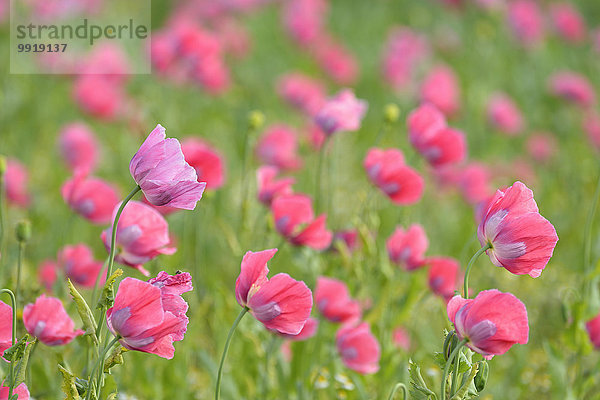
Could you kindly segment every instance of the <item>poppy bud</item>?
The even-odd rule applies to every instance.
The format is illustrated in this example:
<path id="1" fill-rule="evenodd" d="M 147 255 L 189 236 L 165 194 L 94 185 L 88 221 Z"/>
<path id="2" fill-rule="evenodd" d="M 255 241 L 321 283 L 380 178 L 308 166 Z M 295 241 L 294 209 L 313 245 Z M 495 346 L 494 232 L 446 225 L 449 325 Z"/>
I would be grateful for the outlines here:
<path id="1" fill-rule="evenodd" d="M 487 382 L 488 377 L 489 373 L 489 366 L 486 360 L 479 362 L 479 369 L 474 379 L 474 383 L 476 388 L 478 392 L 482 392 L 484 389 Z"/>
<path id="2" fill-rule="evenodd" d="M 248 124 L 250 129 L 255 130 L 260 129 L 263 125 L 265 120 L 265 116 L 261 111 L 256 110 L 252 111 L 248 114 Z"/>
<path id="3" fill-rule="evenodd" d="M 384 118 L 385 122 L 390 124 L 398 121 L 400 114 L 400 109 L 397 105 L 393 103 L 388 103 L 384 108 Z"/>
<path id="4" fill-rule="evenodd" d="M 27 220 L 22 220 L 17 224 L 16 229 L 15 231 L 18 242 L 21 242 L 26 243 L 31 237 L 32 231 L 31 227 L 31 223 Z"/>
<path id="5" fill-rule="evenodd" d="M 5 172 L 7 168 L 7 161 L 5 156 L 1 155 L 0 156 L 0 179 L 3 177 Z"/>
<path id="6" fill-rule="evenodd" d="M 443 352 L 445 360 L 448 360 L 452 352 L 457 345 L 458 343 L 458 339 L 454 330 L 447 334 L 443 346 Z"/>

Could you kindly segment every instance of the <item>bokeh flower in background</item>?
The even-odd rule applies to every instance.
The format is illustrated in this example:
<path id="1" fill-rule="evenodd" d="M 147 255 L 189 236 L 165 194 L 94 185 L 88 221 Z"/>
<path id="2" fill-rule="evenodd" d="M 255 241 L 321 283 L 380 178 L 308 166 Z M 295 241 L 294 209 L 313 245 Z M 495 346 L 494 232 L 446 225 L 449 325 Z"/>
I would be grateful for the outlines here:
<path id="1" fill-rule="evenodd" d="M 405 270 L 409 271 L 417 269 L 424 266 L 425 258 L 424 256 L 429 244 L 424 228 L 418 224 L 413 224 L 406 230 L 399 226 L 395 229 L 393 233 L 386 241 L 386 248 L 390 259 L 394 264 L 402 266 Z"/>
<path id="2" fill-rule="evenodd" d="M 343 362 L 347 367 L 361 374 L 373 374 L 379 370 L 379 361 L 381 354 L 380 346 L 377 340 L 373 335 L 368 324 L 364 322 L 355 327 L 351 325 L 344 326 L 340 328 L 336 335 L 336 345 Z"/>
<path id="3" fill-rule="evenodd" d="M 112 221 L 112 213 L 116 205 L 119 203 L 120 197 L 117 190 L 110 184 L 98 178 L 92 177 L 86 177 L 78 172 L 75 176 L 65 182 L 61 188 L 61 194 L 66 204 L 74 211 L 94 224 L 102 225 L 107 224 Z"/>
<path id="4" fill-rule="evenodd" d="M 149 276 L 149 272 L 144 269 L 142 265 L 161 254 L 169 255 L 175 252 L 176 248 L 170 246 L 168 223 L 160 213 L 148 205 L 135 201 L 130 201 L 125 207 L 122 213 L 117 226 L 116 240 L 117 252 L 114 259 L 118 262 L 130 266 L 138 270 L 144 275 Z M 101 233 L 101 238 L 107 250 L 110 251 L 110 240 L 113 228 L 109 227 Z M 113 217 L 117 210 L 115 206 Z"/>
<path id="5" fill-rule="evenodd" d="M 66 312 L 60 299 L 52 297 L 48 297 L 43 294 L 33 303 L 27 304 L 23 310 L 23 323 L 28 333 L 38 338 L 43 343 L 48 346 L 55 346 L 68 344 L 76 337 L 84 334 L 84 331 L 80 329 L 74 330 L 74 322 Z"/>

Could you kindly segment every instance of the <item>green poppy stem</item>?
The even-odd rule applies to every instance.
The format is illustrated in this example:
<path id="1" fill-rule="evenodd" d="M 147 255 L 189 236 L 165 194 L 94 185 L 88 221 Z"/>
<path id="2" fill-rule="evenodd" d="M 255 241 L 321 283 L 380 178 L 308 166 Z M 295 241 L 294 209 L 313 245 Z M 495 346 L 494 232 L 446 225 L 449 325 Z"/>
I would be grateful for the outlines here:
<path id="1" fill-rule="evenodd" d="M 223 367 L 228 351 L 232 337 L 236 329 L 244 315 L 249 311 L 249 307 L 244 307 L 237 317 L 229 331 L 224 348 L 220 362 L 217 378 L 215 396 L 215 400 L 219 400 L 220 396 L 220 390 L 222 375 L 222 371 Z"/>
<path id="2" fill-rule="evenodd" d="M 468 287 L 469 277 L 470 271 L 474 263 L 479 257 L 479 256 L 492 247 L 491 243 L 487 243 L 487 244 L 478 250 L 469 261 L 465 274 L 464 280 L 463 293 L 463 297 L 467 300 L 469 296 L 468 293 Z"/>

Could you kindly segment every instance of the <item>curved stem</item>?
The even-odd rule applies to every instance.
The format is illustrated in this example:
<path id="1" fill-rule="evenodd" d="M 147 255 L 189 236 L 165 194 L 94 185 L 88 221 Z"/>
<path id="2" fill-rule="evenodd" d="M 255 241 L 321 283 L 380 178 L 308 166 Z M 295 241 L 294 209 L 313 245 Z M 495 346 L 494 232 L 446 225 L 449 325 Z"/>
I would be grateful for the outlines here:
<path id="1" fill-rule="evenodd" d="M 17 303 L 15 294 L 9 289 L 0 289 L 0 294 L 6 293 L 10 295 L 12 306 L 12 345 L 14 346 L 16 343 L 16 338 L 17 316 Z M 9 393 L 8 398 L 11 398 L 14 388 L 14 360 L 11 360 L 10 365 Z"/>
<path id="2" fill-rule="evenodd" d="M 111 275 L 114 261 L 117 226 L 122 212 L 128 202 L 132 199 L 135 194 L 141 190 L 141 186 L 137 185 L 122 202 L 115 216 L 112 227 L 111 238 L 110 253 L 109 251 L 108 264 L 106 278 L 107 282 L 110 275 Z"/>
<path id="3" fill-rule="evenodd" d="M 457 346 L 453 351 L 447 361 L 442 375 L 441 392 L 441 399 L 444 400 L 446 399 L 446 382 L 449 369 L 453 361 L 457 356 L 461 350 L 463 346 L 467 343 L 468 339 L 463 339 Z M 455 361 L 458 363 L 460 360 Z M 454 380 L 457 377 L 453 377 Z"/>
<path id="4" fill-rule="evenodd" d="M 229 331 L 224 348 L 220 362 L 217 378 L 215 396 L 215 400 L 218 400 L 220 396 L 220 388 L 222 375 L 222 371 L 223 367 L 233 334 L 240 322 L 244 315 L 249 311 L 249 307 L 244 307 L 237 317 Z"/>
<path id="5" fill-rule="evenodd" d="M 118 336 L 113 339 L 103 350 L 89 376 L 88 383 L 88 388 L 86 396 L 86 400 L 91 399 L 92 387 L 91 383 L 100 365 L 103 364 L 105 357 L 108 351 L 122 338 Z M 101 369 L 100 374 L 104 373 Z"/>
<path id="6" fill-rule="evenodd" d="M 388 398 L 388 400 L 393 400 L 395 395 L 398 390 L 398 389 L 402 389 L 403 395 L 402 400 L 406 400 L 407 396 L 407 390 L 406 386 L 402 383 L 397 383 L 392 390 Z"/>
<path id="7" fill-rule="evenodd" d="M 469 296 L 468 293 L 468 283 L 470 271 L 474 263 L 477 259 L 479 256 L 492 247 L 491 243 L 487 243 L 484 247 L 480 248 L 473 256 L 470 260 L 469 262 L 465 273 L 463 291 L 463 297 L 467 300 Z"/>

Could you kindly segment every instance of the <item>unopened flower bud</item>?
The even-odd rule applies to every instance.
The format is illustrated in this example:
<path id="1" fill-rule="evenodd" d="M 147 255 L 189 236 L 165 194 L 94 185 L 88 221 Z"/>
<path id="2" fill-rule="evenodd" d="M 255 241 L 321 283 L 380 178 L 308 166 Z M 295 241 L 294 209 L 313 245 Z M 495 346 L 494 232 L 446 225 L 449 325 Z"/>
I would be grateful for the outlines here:
<path id="1" fill-rule="evenodd" d="M 451 331 L 446 337 L 444 342 L 443 349 L 443 353 L 446 360 L 448 360 L 453 351 L 458 344 L 458 338 L 456 335 L 455 331 Z"/>
<path id="2" fill-rule="evenodd" d="M 31 223 L 27 220 L 21 220 L 16 226 L 16 230 L 15 230 L 17 241 L 20 242 L 26 243 L 31 238 L 32 232 Z"/>
<path id="3" fill-rule="evenodd" d="M 7 167 L 7 161 L 5 156 L 1 155 L 0 156 L 0 178 L 2 178 L 6 171 Z"/>
<path id="4" fill-rule="evenodd" d="M 388 103 L 384 108 L 384 119 L 386 123 L 394 123 L 398 121 L 400 114 L 400 109 L 397 105 L 393 103 Z"/>
<path id="5" fill-rule="evenodd" d="M 477 390 L 479 392 L 483 391 L 487 382 L 488 377 L 489 373 L 489 366 L 486 360 L 479 362 L 479 369 L 474 379 L 474 383 Z"/>
<path id="6" fill-rule="evenodd" d="M 252 111 L 248 114 L 248 124 L 250 129 L 255 130 L 260 129 L 263 125 L 265 120 L 265 116 L 261 111 L 256 110 Z"/>

